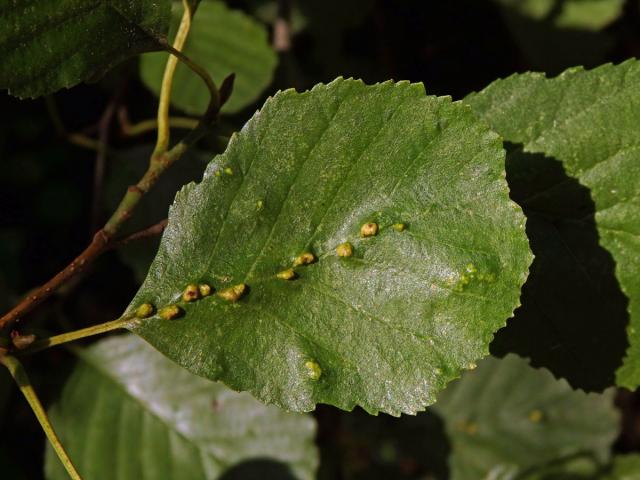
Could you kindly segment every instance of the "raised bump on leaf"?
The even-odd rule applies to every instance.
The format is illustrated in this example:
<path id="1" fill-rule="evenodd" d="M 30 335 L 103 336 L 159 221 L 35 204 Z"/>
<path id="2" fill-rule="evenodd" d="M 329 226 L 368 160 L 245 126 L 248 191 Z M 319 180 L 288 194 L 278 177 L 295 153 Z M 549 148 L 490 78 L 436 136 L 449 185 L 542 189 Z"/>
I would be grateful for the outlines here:
<path id="1" fill-rule="evenodd" d="M 183 292 L 182 297 L 183 301 L 187 302 L 191 302 L 197 300 L 200 296 L 200 291 L 198 285 L 194 284 L 188 284 Z"/>
<path id="2" fill-rule="evenodd" d="M 205 283 L 203 283 L 198 285 L 198 289 L 201 296 L 204 297 L 210 296 L 213 290 L 211 286 Z"/>
<path id="3" fill-rule="evenodd" d="M 319 364 L 313 360 L 309 360 L 304 363 L 307 373 L 308 377 L 313 380 L 319 380 L 322 374 L 322 370 Z"/>
<path id="4" fill-rule="evenodd" d="M 162 308 L 158 313 L 160 317 L 166 320 L 172 320 L 177 318 L 182 315 L 183 311 L 179 306 L 175 305 L 169 305 Z"/>
<path id="5" fill-rule="evenodd" d="M 353 255 L 353 249 L 352 245 L 348 242 L 346 242 L 339 244 L 336 248 L 336 254 L 341 257 L 349 257 Z"/>
<path id="6" fill-rule="evenodd" d="M 276 277 L 282 280 L 291 280 L 295 279 L 297 275 L 296 275 L 295 271 L 291 268 L 284 270 L 277 273 Z"/>
<path id="7" fill-rule="evenodd" d="M 243 283 L 226 288 L 220 291 L 217 295 L 227 301 L 232 302 L 236 302 L 246 293 L 247 289 L 247 285 Z"/>
<path id="8" fill-rule="evenodd" d="M 294 267 L 305 265 L 307 265 L 313 263 L 317 260 L 315 255 L 312 253 L 308 252 L 304 252 L 295 258 L 293 264 Z"/>
<path id="9" fill-rule="evenodd" d="M 152 304 L 148 303 L 143 303 L 136 309 L 136 313 L 135 314 L 137 318 L 142 319 L 147 318 L 154 314 L 155 310 L 154 306 Z"/>
<path id="10" fill-rule="evenodd" d="M 364 238 L 369 237 L 371 237 L 377 235 L 378 231 L 378 224 L 374 222 L 369 222 L 364 224 L 363 224 L 360 229 L 360 236 Z"/>

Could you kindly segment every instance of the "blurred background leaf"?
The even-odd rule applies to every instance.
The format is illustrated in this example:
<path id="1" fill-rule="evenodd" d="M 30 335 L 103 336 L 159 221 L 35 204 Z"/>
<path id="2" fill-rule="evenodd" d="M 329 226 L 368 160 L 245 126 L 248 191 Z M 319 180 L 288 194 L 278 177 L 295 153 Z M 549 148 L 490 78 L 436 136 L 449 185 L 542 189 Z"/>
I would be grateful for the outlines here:
<path id="1" fill-rule="evenodd" d="M 122 335 L 98 342 L 88 349 L 78 352 L 79 362 L 65 386 L 59 399 L 50 409 L 50 419 L 84 480 L 119 480 L 149 477 L 159 480 L 183 480 L 272 478 L 276 480 L 312 480 L 317 466 L 317 453 L 313 442 L 315 423 L 309 415 L 286 413 L 273 406 L 265 406 L 248 395 L 235 393 L 222 385 L 192 375 L 164 357 L 143 341 L 131 335 Z M 66 480 L 68 476 L 52 449 L 47 447 L 46 475 L 49 480 Z M 270 472 L 275 476 L 263 475 Z"/>
<path id="2" fill-rule="evenodd" d="M 240 11 L 228 9 L 223 2 L 215 0 L 206 0 L 201 2 L 193 19 L 190 32 L 183 52 L 190 58 L 208 71 L 218 86 L 226 76 L 232 73 L 236 74 L 232 96 L 223 108 L 223 112 L 234 113 L 255 102 L 262 92 L 271 82 L 276 65 L 277 58 L 269 43 L 267 30 L 263 25 Z M 171 101 L 172 105 L 188 114 L 202 114 L 206 109 L 209 99 L 209 93 L 202 80 L 183 64 L 179 64 L 174 77 Z M 150 53 L 142 56 L 140 64 L 140 74 L 143 81 L 155 94 L 159 94 L 164 68 L 168 55 L 164 53 Z M 182 14 L 181 3 L 174 2 L 172 27 L 170 33 L 170 39 L 174 36 Z"/>
<path id="3" fill-rule="evenodd" d="M 619 417 L 613 405 L 613 390 L 602 394 L 588 394 L 573 390 L 565 380 L 556 380 L 548 371 L 532 369 L 527 361 L 514 355 L 509 355 L 502 359 L 488 358 L 482 361 L 476 370 L 467 372 L 442 393 L 433 409 L 443 417 L 451 445 L 449 463 L 451 480 L 473 480 L 481 478 L 513 478 L 524 473 L 547 469 L 555 463 L 565 463 L 576 458 L 584 458 L 586 466 L 580 468 L 581 472 L 589 473 L 588 467 L 591 463 L 591 473 L 597 472 L 609 459 L 611 446 L 619 432 Z"/>

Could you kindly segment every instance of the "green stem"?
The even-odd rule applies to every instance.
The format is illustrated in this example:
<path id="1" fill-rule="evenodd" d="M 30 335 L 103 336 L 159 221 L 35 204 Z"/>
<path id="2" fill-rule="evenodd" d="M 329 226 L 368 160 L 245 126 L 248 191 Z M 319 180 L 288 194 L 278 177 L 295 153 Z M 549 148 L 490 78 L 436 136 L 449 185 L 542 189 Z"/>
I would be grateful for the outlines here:
<path id="1" fill-rule="evenodd" d="M 173 55 L 168 58 L 165 68 L 161 85 L 157 116 L 158 129 L 157 132 L 157 140 L 153 156 L 161 155 L 168 150 L 170 134 L 169 121 L 169 109 L 172 86 L 173 79 L 177 65 L 177 56 Z M 184 11 L 173 44 L 172 50 L 179 51 L 183 49 L 191 24 L 191 12 L 187 0 L 183 0 Z"/>
<path id="2" fill-rule="evenodd" d="M 23 366 L 15 357 L 7 355 L 2 357 L 1 361 L 7 368 L 26 399 L 43 429 L 54 450 L 68 473 L 71 479 L 76 480 L 82 480 L 80 476 L 57 436 L 49 420 L 47 415 L 34 390 Z"/>
<path id="3" fill-rule="evenodd" d="M 176 57 L 202 79 L 205 83 L 209 91 L 210 97 L 209 105 L 207 111 L 204 115 L 207 116 L 213 113 L 217 114 L 220 107 L 220 95 L 217 87 L 206 69 L 205 69 L 193 61 L 183 53 L 170 46 L 167 46 L 167 51 Z"/>
<path id="4" fill-rule="evenodd" d="M 168 151 L 168 134 L 159 134 L 159 141 L 150 159 L 148 169 L 136 185 L 130 186 L 114 212 L 101 230 L 96 233 L 92 242 L 83 253 L 62 271 L 35 292 L 26 297 L 15 307 L 0 318 L 0 329 L 22 317 L 51 295 L 59 286 L 105 251 L 116 236 L 122 225 L 130 218 L 141 199 L 155 184 L 161 175 L 217 122 L 220 105 L 220 95 L 216 86 L 207 71 L 192 61 L 178 50 L 167 45 L 166 50 L 178 58 L 202 78 L 209 89 L 211 96 L 208 107 L 195 129 L 191 131 L 178 143 Z M 168 103 L 164 102 L 163 107 L 158 109 L 158 128 L 160 133 L 162 121 L 165 129 L 168 121 Z M 171 81 L 163 82 L 163 91 L 170 91 Z M 183 0 L 185 7 L 185 11 L 189 11 L 187 0 Z"/>
<path id="5" fill-rule="evenodd" d="M 147 170 L 138 183 L 130 187 L 115 211 L 105 225 L 103 231 L 109 237 L 113 237 L 123 223 L 129 218 L 141 199 L 156 182 L 159 177 L 193 144 L 206 133 L 217 118 L 220 97 L 217 87 L 206 70 L 188 58 L 179 50 L 183 45 L 189 29 L 191 14 L 187 0 L 183 0 L 185 11 L 181 25 L 176 36 L 175 47 L 167 45 L 166 50 L 173 55 L 167 62 L 161 90 L 158 112 L 158 139 Z M 169 135 L 168 105 L 176 58 L 180 60 L 201 77 L 206 84 L 210 92 L 210 101 L 206 111 L 199 121 L 195 129 L 168 151 Z"/>
<path id="6" fill-rule="evenodd" d="M 84 338 L 116 330 L 125 328 L 133 322 L 133 318 L 121 318 L 116 320 L 77 330 L 43 339 L 35 342 L 26 349 L 20 352 L 20 355 L 35 353 L 57 345 L 63 344 Z"/>
<path id="7" fill-rule="evenodd" d="M 157 119 L 148 119 L 132 125 L 123 126 L 123 131 L 126 136 L 136 136 L 154 130 L 158 129 L 158 123 Z M 198 125 L 198 119 L 186 117 L 169 117 L 168 120 L 170 128 L 175 128 L 191 130 Z"/>

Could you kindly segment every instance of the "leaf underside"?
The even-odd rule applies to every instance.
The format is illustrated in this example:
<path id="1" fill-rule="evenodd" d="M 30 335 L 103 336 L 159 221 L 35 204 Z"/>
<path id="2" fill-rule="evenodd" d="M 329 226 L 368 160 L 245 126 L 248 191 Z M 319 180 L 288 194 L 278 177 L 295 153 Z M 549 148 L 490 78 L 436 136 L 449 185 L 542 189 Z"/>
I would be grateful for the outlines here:
<path id="1" fill-rule="evenodd" d="M 141 0 L 134 2 L 127 0 L 50 0 L 39 2 L 28 0 L 4 0 L 0 5 L 0 45 L 2 49 L 2 64 L 0 68 L 0 89 L 8 89 L 11 94 L 23 98 L 33 98 L 73 86 L 83 81 L 97 78 L 114 66 L 129 57 L 143 52 L 163 49 L 161 42 L 165 40 L 170 21 L 171 0 Z"/>
<path id="2" fill-rule="evenodd" d="M 438 398 L 434 410 L 443 417 L 451 446 L 449 462 L 451 480 L 534 478 L 575 478 L 568 474 L 573 469 L 583 469 L 593 474 L 608 460 L 611 446 L 618 434 L 619 418 L 613 403 L 614 390 L 600 394 L 587 394 L 574 390 L 563 380 L 557 381 L 548 371 L 531 369 L 526 360 L 508 354 L 504 359 L 487 358 L 480 363 L 477 370 L 465 372 L 461 379 L 451 384 Z M 565 473 L 556 476 L 541 474 L 554 466 Z M 596 478 L 589 475 L 576 478 Z"/>
<path id="3" fill-rule="evenodd" d="M 85 480 L 108 480 L 167 479 L 196 480 L 226 478 L 263 478 L 271 473 L 276 478 L 312 480 L 318 461 L 314 440 L 315 428 L 313 419 L 305 415 L 286 413 L 274 407 L 265 406 L 246 393 L 238 394 L 219 384 L 194 376 L 165 358 L 144 342 L 131 334 L 107 339 L 79 353 L 79 362 L 65 386 L 59 400 L 50 410 L 50 417 L 70 457 Z M 46 457 L 46 477 L 50 480 L 67 480 L 68 475 L 49 446 Z"/>
<path id="4" fill-rule="evenodd" d="M 531 260 L 521 210 L 509 200 L 504 175 L 504 154 L 498 137 L 477 120 L 467 107 L 448 98 L 425 97 L 423 85 L 387 82 L 368 87 L 359 81 L 338 79 L 304 93 L 289 90 L 275 95 L 232 139 L 226 152 L 212 160 L 201 183 L 186 185 L 176 197 L 157 256 L 144 283 L 125 314 L 131 315 L 139 304 L 149 301 L 159 308 L 178 302 L 185 316 L 172 322 L 155 317 L 138 322 L 130 328 L 172 359 L 196 374 L 222 381 L 236 390 L 247 390 L 263 401 L 296 411 L 310 411 L 321 401 L 349 410 L 358 404 L 370 412 L 413 413 L 434 402 L 436 393 L 484 354 L 493 335 L 513 312 Z M 219 290 L 244 282 L 249 291 L 234 304 L 214 295 L 189 303 L 179 300 L 186 284 L 203 282 Z M 276 277 L 277 273 L 291 267 L 294 258 L 304 252 L 313 253 L 319 261 L 294 268 L 298 278 L 287 281 Z M 378 235 L 361 239 L 360 227 L 369 221 L 379 224 Z M 352 243 L 353 256 L 339 258 L 334 249 L 344 242 Z"/>
<path id="5" fill-rule="evenodd" d="M 597 230 L 587 238 L 597 235 L 597 242 L 609 252 L 615 261 L 615 276 L 622 291 L 627 297 L 629 317 L 627 331 L 628 348 L 624 360 L 619 360 L 616 372 L 616 384 L 635 389 L 640 383 L 640 280 L 637 274 L 640 269 L 640 146 L 637 126 L 640 119 L 640 64 L 634 59 L 616 66 L 608 64 L 590 71 L 574 68 L 553 79 L 546 79 L 543 74 L 531 73 L 517 75 L 495 82 L 480 93 L 471 96 L 465 101 L 507 141 L 522 145 L 525 152 L 541 153 L 560 162 L 567 175 L 589 189 L 594 211 L 567 219 L 571 228 L 587 230 L 594 225 Z M 593 294 L 606 298 L 611 287 L 607 276 L 608 264 L 599 264 L 598 257 L 583 254 L 588 250 L 580 246 L 573 248 L 569 241 L 566 255 L 574 257 L 575 269 L 583 273 L 590 286 L 591 294 L 584 293 L 584 299 Z M 576 330 L 568 331 L 562 325 L 563 318 L 554 318 L 552 307 L 547 306 L 537 318 L 542 328 L 547 328 L 556 335 L 555 349 L 566 348 L 565 336 L 581 335 Z M 622 329 L 617 313 L 602 312 L 599 317 L 586 316 L 584 322 L 600 322 L 602 328 L 592 329 L 588 343 L 595 346 L 618 340 L 597 334 L 598 330 L 615 329 Z M 569 351 L 567 357 L 573 356 L 573 369 L 586 370 L 579 355 L 597 356 L 599 349 L 585 348 L 578 352 Z M 537 199 L 567 185 L 565 180 L 540 191 Z"/>

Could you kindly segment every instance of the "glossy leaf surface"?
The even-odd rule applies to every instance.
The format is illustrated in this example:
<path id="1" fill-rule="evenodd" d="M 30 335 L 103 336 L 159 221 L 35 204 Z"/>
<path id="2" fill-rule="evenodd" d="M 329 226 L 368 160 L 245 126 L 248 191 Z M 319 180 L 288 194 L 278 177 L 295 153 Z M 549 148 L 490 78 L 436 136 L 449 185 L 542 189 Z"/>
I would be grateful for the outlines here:
<path id="1" fill-rule="evenodd" d="M 515 309 L 530 260 L 521 211 L 508 198 L 504 173 L 504 154 L 498 137 L 477 120 L 468 108 L 447 98 L 426 97 L 422 85 L 385 83 L 367 87 L 359 81 L 340 79 L 302 94 L 290 90 L 274 96 L 231 141 L 226 152 L 210 163 L 202 183 L 187 185 L 176 197 L 159 251 L 148 276 L 128 311 L 130 315 L 141 303 L 150 302 L 160 308 L 177 302 L 185 315 L 169 323 L 155 316 L 132 328 L 162 352 L 196 374 L 223 381 L 236 390 L 248 390 L 262 400 L 296 411 L 309 411 L 320 401 L 348 409 L 360 405 L 370 412 L 413 413 L 434 402 L 435 394 L 472 362 L 486 354 L 489 341 Z M 236 303 L 214 295 L 191 302 L 182 301 L 183 290 L 189 284 L 207 283 L 219 292 L 236 285 L 248 285 Z M 378 226 L 377 234 L 363 239 L 360 228 L 369 222 Z M 349 241 L 353 255 L 338 257 L 335 247 Z M 313 255 L 311 264 L 295 266 L 297 256 L 305 253 Z M 297 279 L 284 280 L 277 275 L 294 266 Z"/>
<path id="2" fill-rule="evenodd" d="M 640 385 L 640 277 L 636 274 L 640 269 L 640 154 L 636 125 L 640 117 L 640 64 L 635 59 L 616 66 L 608 64 L 588 72 L 579 68 L 569 70 L 555 79 L 546 79 L 544 75 L 532 73 L 517 75 L 495 82 L 480 93 L 470 96 L 467 100 L 477 113 L 508 141 L 523 145 L 525 152 L 540 153 L 560 161 L 567 175 L 589 189 L 595 212 L 572 220 L 579 226 L 587 227 L 595 225 L 600 245 L 609 251 L 615 261 L 615 276 L 628 300 L 629 324 L 627 330 L 629 347 L 622 365 L 617 369 L 616 380 L 619 385 L 634 388 Z M 602 289 L 603 276 L 593 276 L 588 279 L 595 289 Z M 603 314 L 598 320 L 608 325 L 609 317 Z M 543 315 L 538 318 L 542 325 L 546 321 Z M 583 260 L 589 269 L 590 257 Z M 548 188 L 562 188 L 561 183 Z M 563 339 L 559 336 L 558 341 L 561 349 Z M 594 337 L 593 342 L 602 340 Z"/>
<path id="3" fill-rule="evenodd" d="M 162 49 L 170 21 L 170 0 L 104 0 L 100 1 L 80 0 L 50 0 L 38 2 L 27 0 L 3 0 L 0 4 L 0 45 L 2 49 L 2 65 L 0 69 L 0 89 L 8 89 L 10 93 L 21 98 L 36 97 L 54 92 L 100 76 L 112 67 L 129 57 L 143 52 Z"/>

